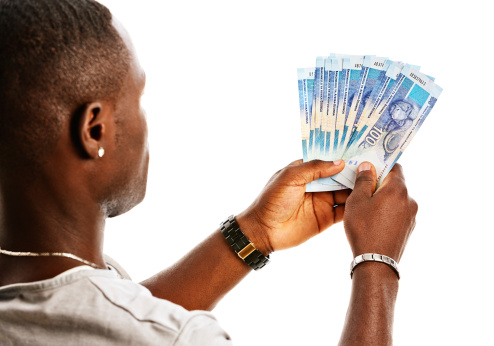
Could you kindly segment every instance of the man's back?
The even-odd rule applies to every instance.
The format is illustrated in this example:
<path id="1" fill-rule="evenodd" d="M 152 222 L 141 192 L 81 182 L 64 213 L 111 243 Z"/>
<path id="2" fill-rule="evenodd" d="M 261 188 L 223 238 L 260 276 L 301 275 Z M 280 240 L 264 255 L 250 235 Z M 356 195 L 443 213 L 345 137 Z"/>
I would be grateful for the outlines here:
<path id="1" fill-rule="evenodd" d="M 79 344 L 97 345 L 101 344 L 130 345 L 136 344 L 202 345 L 230 345 L 229 337 L 220 327 L 216 320 L 210 313 L 200 311 L 190 312 L 171 302 L 153 297 L 147 289 L 131 281 L 118 278 L 112 271 L 96 270 L 89 268 L 80 267 L 49 280 L 32 283 L 11 285 L 0 288 L 0 345 L 17 344 L 43 344 L 56 345 Z"/>

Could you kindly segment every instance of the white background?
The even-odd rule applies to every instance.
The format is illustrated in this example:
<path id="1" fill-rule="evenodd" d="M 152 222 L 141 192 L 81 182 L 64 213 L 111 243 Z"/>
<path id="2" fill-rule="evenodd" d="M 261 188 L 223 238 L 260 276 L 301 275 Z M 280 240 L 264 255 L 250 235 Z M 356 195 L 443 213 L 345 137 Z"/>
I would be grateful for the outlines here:
<path id="1" fill-rule="evenodd" d="M 471 345 L 492 344 L 493 308 L 493 198 L 492 131 L 494 127 L 492 55 L 493 18 L 486 1 L 301 1 L 297 3 L 285 1 L 139 1 L 105 0 L 106 4 L 129 30 L 149 79 L 142 105 L 147 109 L 150 132 L 151 162 L 146 200 L 131 212 L 108 222 L 105 251 L 124 265 L 136 282 L 144 279 L 173 263 L 215 229 L 230 214 L 240 212 L 250 204 L 273 173 L 301 155 L 296 67 L 314 66 L 316 56 L 331 53 L 374 54 L 419 65 L 426 74 L 433 75 L 444 91 L 432 113 L 400 161 L 404 168 L 410 193 L 419 203 L 418 223 L 400 264 L 402 275 L 395 316 L 394 338 L 396 345 Z M 337 343 L 344 321 L 351 285 L 348 269 L 352 256 L 344 234 L 343 225 L 339 224 L 300 247 L 274 254 L 270 265 L 261 271 L 251 274 L 219 304 L 214 313 L 237 345 L 331 345 Z"/>

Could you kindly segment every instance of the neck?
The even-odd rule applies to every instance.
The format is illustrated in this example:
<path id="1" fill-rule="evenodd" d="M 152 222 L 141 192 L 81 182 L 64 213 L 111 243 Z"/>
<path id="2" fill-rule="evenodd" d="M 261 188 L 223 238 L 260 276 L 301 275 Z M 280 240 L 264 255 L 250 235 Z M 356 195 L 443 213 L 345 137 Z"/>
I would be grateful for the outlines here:
<path id="1" fill-rule="evenodd" d="M 98 204 L 90 199 L 87 192 L 80 189 L 80 182 L 65 180 L 61 176 L 55 179 L 44 176 L 26 182 L 20 179 L 14 180 L 10 179 L 7 184 L 4 178 L 0 187 L 0 247 L 5 250 L 24 252 L 63 252 L 72 254 L 94 263 L 104 268 L 103 247 L 105 216 Z M 0 286 L 13 283 L 37 281 L 50 278 L 57 275 L 66 270 L 83 264 L 77 260 L 61 257 L 13 257 L 0 254 Z"/>

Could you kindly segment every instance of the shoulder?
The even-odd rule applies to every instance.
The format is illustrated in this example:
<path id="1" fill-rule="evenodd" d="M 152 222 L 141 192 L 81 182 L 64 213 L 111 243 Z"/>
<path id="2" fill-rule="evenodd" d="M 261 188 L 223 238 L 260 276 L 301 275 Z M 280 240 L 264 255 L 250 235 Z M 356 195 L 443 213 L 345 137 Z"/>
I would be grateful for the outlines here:
<path id="1" fill-rule="evenodd" d="M 106 303 L 111 305 L 127 318 L 133 319 L 137 321 L 149 323 L 154 323 L 172 331 L 179 332 L 193 320 L 216 322 L 215 318 L 211 313 L 204 311 L 189 311 L 180 306 L 169 301 L 157 298 L 151 295 L 148 289 L 129 280 L 123 280 L 116 278 L 97 276 L 89 276 L 88 280 L 100 294 L 100 299 Z"/>
<path id="2" fill-rule="evenodd" d="M 27 327 L 50 341 L 62 331 L 72 330 L 69 341 L 75 342 L 79 340 L 93 344 L 121 344 L 208 345 L 230 345 L 229 336 L 221 328 L 213 315 L 205 311 L 189 311 L 171 302 L 153 297 L 146 288 L 129 280 L 123 280 L 115 277 L 107 271 L 92 270 L 76 273 L 42 282 L 22 285 L 5 290 L 0 290 L 0 326 L 1 334 L 6 331 L 14 335 L 17 330 L 21 336 Z M 30 325 L 8 322 L 10 314 L 26 314 Z"/>
<path id="3" fill-rule="evenodd" d="M 105 299 L 118 310 L 121 318 L 131 325 L 136 324 L 148 336 L 154 332 L 159 339 L 160 334 L 165 334 L 169 337 L 172 336 L 174 340 L 174 345 L 230 345 L 226 342 L 231 338 L 222 329 L 213 314 L 205 311 L 189 311 L 169 301 L 153 297 L 148 289 L 131 281 L 112 278 L 91 276 L 89 280 Z"/>

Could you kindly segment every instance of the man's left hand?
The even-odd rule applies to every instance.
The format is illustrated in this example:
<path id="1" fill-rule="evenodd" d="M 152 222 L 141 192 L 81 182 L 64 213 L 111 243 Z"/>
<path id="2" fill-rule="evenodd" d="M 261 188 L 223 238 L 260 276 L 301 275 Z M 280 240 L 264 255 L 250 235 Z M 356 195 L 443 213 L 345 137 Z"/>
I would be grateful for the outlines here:
<path id="1" fill-rule="evenodd" d="M 272 252 L 297 246 L 323 231 L 332 225 L 343 220 L 345 203 L 350 191 L 350 189 L 332 192 L 305 193 L 306 184 L 314 180 L 332 176 L 342 171 L 345 162 L 341 161 L 330 162 L 317 160 L 304 163 L 299 159 L 274 174 L 258 197 L 250 207 L 236 217 L 240 227 L 257 248 L 266 255 Z"/>

